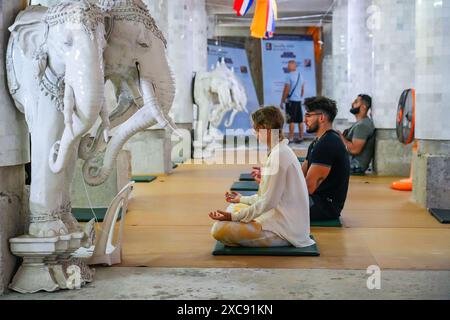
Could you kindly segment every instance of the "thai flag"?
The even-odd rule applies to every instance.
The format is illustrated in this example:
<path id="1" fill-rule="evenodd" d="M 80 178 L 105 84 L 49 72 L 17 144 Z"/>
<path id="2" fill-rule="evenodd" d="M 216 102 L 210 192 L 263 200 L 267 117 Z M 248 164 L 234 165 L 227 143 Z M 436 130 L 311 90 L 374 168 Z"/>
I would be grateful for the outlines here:
<path id="1" fill-rule="evenodd" d="M 272 37 L 275 30 L 275 22 L 277 14 L 277 8 L 275 0 L 269 0 L 268 3 L 267 7 L 266 26 L 266 37 Z"/>
<path id="2" fill-rule="evenodd" d="M 234 9 L 237 13 L 238 16 L 244 16 L 248 11 L 252 5 L 254 0 L 235 0 L 234 5 Z"/>

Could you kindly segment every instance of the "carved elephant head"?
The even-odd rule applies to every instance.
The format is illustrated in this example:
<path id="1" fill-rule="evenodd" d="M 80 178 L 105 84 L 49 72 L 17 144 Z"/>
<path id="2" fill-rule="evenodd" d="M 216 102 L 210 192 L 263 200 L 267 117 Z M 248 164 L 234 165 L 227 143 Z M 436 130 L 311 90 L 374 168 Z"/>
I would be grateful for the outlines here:
<path id="1" fill-rule="evenodd" d="M 49 155 L 49 166 L 53 172 L 58 173 L 62 171 L 66 164 L 75 143 L 80 137 L 90 129 L 97 119 L 101 108 L 104 94 L 104 86 L 103 51 L 105 43 L 105 33 L 102 14 L 99 9 L 85 0 L 70 1 L 66 0 L 49 8 L 38 6 L 32 6 L 20 13 L 15 22 L 9 29 L 12 33 L 9 51 L 11 59 L 10 65 L 14 65 L 8 72 L 11 93 L 16 101 L 19 108 L 24 111 L 31 131 L 36 124 L 32 120 L 36 118 L 38 98 L 36 89 L 45 90 L 55 104 L 55 108 L 64 112 L 64 121 L 66 126 L 60 141 L 56 141 Z M 23 67 L 28 65 L 31 70 Z"/>
<path id="2" fill-rule="evenodd" d="M 218 105 L 215 105 L 211 110 L 209 120 L 214 127 L 219 127 L 227 112 L 231 111 L 230 117 L 224 123 L 225 127 L 229 128 L 233 123 L 236 116 L 239 112 L 244 112 L 249 113 L 246 107 L 247 103 L 247 96 L 244 87 L 241 82 L 237 77 L 233 70 L 227 67 L 224 61 L 218 62 L 216 68 L 211 73 L 211 92 L 218 96 Z"/>
<path id="3" fill-rule="evenodd" d="M 145 5 L 139 0 L 101 0 L 99 5 L 109 17 L 108 45 L 105 51 L 105 69 L 106 79 L 113 80 L 118 89 L 122 93 L 121 97 L 130 100 L 132 113 L 125 110 L 115 113 L 119 116 L 110 119 L 112 124 L 117 126 L 115 133 L 107 146 L 103 157 L 96 156 L 95 152 L 81 157 L 87 158 L 83 170 L 85 181 L 91 185 L 98 185 L 104 182 L 112 170 L 115 159 L 125 143 L 136 133 L 157 124 L 164 128 L 168 127 L 175 131 L 175 126 L 169 115 L 175 93 L 175 86 L 171 71 L 166 56 L 166 40 L 150 15 Z M 128 91 L 126 95 L 122 94 L 124 90 Z M 96 144 L 99 139 L 97 134 Z"/>

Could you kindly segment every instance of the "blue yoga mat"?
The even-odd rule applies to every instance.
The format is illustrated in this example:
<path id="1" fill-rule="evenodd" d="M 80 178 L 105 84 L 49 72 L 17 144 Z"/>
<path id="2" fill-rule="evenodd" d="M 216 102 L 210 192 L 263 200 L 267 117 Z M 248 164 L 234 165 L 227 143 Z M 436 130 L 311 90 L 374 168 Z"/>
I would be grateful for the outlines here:
<path id="1" fill-rule="evenodd" d="M 238 181 L 240 182 L 235 182 L 232 186 L 230 190 L 233 191 L 258 191 L 259 189 L 259 185 L 254 181 Z"/>

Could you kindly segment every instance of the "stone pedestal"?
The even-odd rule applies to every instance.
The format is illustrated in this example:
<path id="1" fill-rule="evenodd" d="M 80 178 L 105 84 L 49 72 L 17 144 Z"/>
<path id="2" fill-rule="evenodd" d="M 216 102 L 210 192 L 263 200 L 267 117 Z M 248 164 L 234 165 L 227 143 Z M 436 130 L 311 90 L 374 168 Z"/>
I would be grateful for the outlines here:
<path id="1" fill-rule="evenodd" d="M 54 237 L 41 238 L 25 235 L 18 237 L 9 239 L 11 252 L 15 255 L 23 258 L 23 262 L 9 286 L 10 289 L 22 293 L 34 293 L 40 291 L 52 292 L 60 289 L 64 289 L 68 288 L 69 279 L 66 272 L 58 259 L 61 255 L 73 253 L 76 249 L 80 247 L 83 236 L 83 232 Z M 81 274 L 78 274 L 79 278 L 81 278 Z"/>
<path id="2" fill-rule="evenodd" d="M 412 149 L 412 144 L 406 146 L 398 141 L 395 130 L 391 129 L 377 129 L 374 160 L 374 169 L 377 174 L 381 176 L 400 176 L 409 177 L 410 172 Z"/>
<path id="3" fill-rule="evenodd" d="M 412 198 L 422 206 L 426 208 L 446 209 L 450 209 L 450 141 L 428 141 L 420 140 L 417 155 L 413 155 L 413 164 L 414 168 L 413 181 L 413 189 Z"/>
<path id="4" fill-rule="evenodd" d="M 5 291 L 9 283 L 16 268 L 17 259 L 10 253 L 8 240 L 12 237 L 25 233 L 25 225 L 27 213 L 25 204 L 28 202 L 24 188 L 25 180 L 25 173 L 23 165 L 18 166 L 0 167 L 0 295 Z"/>
<path id="5" fill-rule="evenodd" d="M 125 150 L 129 150 L 131 152 L 132 174 L 135 175 L 157 175 L 170 174 L 173 169 L 171 150 L 172 152 L 171 134 L 163 129 L 148 129 L 137 134 L 130 139 L 124 147 Z"/>
<path id="6" fill-rule="evenodd" d="M 90 208 L 91 206 L 94 208 L 108 208 L 112 200 L 117 194 L 131 179 L 131 154 L 129 151 L 121 150 L 119 154 L 114 168 L 111 174 L 104 184 L 94 187 L 85 184 L 82 173 L 83 160 L 78 160 L 73 182 L 71 195 L 73 208 Z"/>

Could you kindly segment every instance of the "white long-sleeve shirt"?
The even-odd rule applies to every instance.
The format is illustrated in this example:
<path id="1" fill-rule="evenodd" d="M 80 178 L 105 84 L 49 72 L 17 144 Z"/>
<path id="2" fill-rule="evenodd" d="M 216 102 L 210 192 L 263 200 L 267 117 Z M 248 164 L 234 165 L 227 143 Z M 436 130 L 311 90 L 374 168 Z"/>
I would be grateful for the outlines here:
<path id="1" fill-rule="evenodd" d="M 306 182 L 296 155 L 288 145 L 288 140 L 286 139 L 274 146 L 265 164 L 262 168 L 262 180 L 260 186 L 260 190 L 257 195 L 246 197 L 241 197 L 240 202 L 251 206 L 231 215 L 233 220 L 245 223 L 249 223 L 254 220 L 262 225 L 262 229 L 273 232 L 293 245 L 297 247 L 307 247 L 315 243 L 310 237 L 309 198 Z"/>

